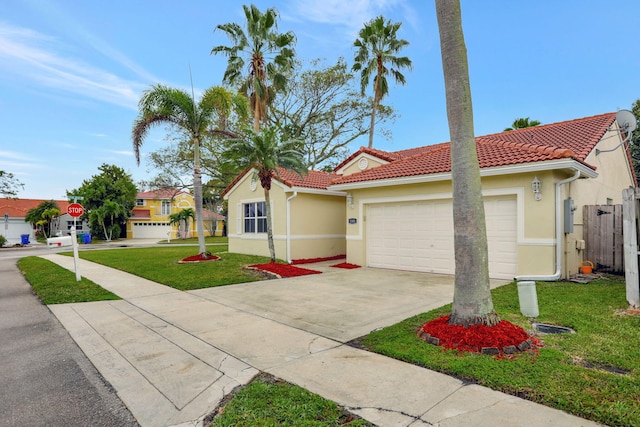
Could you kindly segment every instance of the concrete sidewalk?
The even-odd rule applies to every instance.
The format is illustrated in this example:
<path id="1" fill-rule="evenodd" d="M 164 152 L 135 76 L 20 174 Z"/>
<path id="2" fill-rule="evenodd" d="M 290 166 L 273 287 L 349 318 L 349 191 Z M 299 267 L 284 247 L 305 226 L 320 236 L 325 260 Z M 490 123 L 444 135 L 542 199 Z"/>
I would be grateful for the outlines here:
<path id="1" fill-rule="evenodd" d="M 235 386 L 246 384 L 260 371 L 267 372 L 332 400 L 378 425 L 385 426 L 496 426 L 592 426 L 596 424 L 553 409 L 392 359 L 344 345 L 346 341 L 407 317 L 451 301 L 452 286 L 450 277 L 370 269 L 329 271 L 324 274 L 183 292 L 122 272 L 81 260 L 81 274 L 120 296 L 124 300 L 49 306 L 103 376 L 114 386 L 122 400 L 142 426 L 198 425 Z M 43 257 L 73 270 L 73 258 L 53 254 Z"/>

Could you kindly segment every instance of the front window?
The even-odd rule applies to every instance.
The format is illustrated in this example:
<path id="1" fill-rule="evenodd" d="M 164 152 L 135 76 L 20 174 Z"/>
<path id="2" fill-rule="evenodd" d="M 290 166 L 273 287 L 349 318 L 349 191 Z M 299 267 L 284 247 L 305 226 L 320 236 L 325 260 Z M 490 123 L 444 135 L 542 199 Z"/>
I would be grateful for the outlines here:
<path id="1" fill-rule="evenodd" d="M 136 206 L 145 206 L 145 202 L 144 199 L 137 199 L 136 202 Z"/>
<path id="2" fill-rule="evenodd" d="M 167 200 L 163 200 L 162 202 L 161 209 L 161 215 L 167 216 L 170 215 L 171 211 L 171 202 Z"/>
<path id="3" fill-rule="evenodd" d="M 267 233 L 266 207 L 265 202 L 257 202 L 253 203 L 244 204 L 244 233 Z"/>

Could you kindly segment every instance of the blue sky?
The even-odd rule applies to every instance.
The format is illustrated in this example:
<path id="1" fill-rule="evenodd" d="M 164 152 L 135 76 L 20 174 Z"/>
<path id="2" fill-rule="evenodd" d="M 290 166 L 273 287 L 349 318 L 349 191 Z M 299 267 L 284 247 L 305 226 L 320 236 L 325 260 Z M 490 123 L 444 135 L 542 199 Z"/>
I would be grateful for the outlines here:
<path id="1" fill-rule="evenodd" d="M 223 34 L 212 31 L 217 24 L 243 21 L 242 2 L 231 0 L 121 0 L 99 1 L 63 0 L 15 0 L 3 2 L 0 15 L 0 169 L 14 173 L 26 186 L 18 195 L 23 198 L 60 198 L 96 173 L 102 163 L 117 164 L 139 181 L 154 175 L 144 158 L 138 167 L 133 156 L 130 133 L 142 91 L 157 83 L 188 89 L 190 66 L 196 90 L 221 84 L 226 58 L 209 55 L 212 46 L 228 43 Z M 638 35 L 633 21 L 640 15 L 640 1 L 539 0 L 535 1 L 491 0 L 462 0 L 463 25 L 468 51 L 476 136 L 499 132 L 521 116 L 549 123 L 626 109 L 640 96 L 640 56 L 637 51 Z M 354 54 L 352 43 L 363 23 L 378 15 L 403 23 L 399 36 L 411 42 L 404 53 L 413 60 L 413 72 L 406 72 L 407 86 L 392 86 L 386 102 L 396 109 L 400 117 L 388 127 L 394 136 L 390 141 L 377 134 L 374 147 L 389 151 L 449 141 L 437 24 L 433 1 L 413 0 L 262 0 L 253 2 L 262 10 L 274 6 L 280 13 L 279 29 L 294 31 L 298 39 L 296 51 L 301 59 L 323 58 L 333 64 L 342 55 L 351 66 Z M 146 139 L 142 155 L 165 145 L 165 132 L 159 128 Z M 367 143 L 365 136 L 352 145 L 353 150 Z"/>

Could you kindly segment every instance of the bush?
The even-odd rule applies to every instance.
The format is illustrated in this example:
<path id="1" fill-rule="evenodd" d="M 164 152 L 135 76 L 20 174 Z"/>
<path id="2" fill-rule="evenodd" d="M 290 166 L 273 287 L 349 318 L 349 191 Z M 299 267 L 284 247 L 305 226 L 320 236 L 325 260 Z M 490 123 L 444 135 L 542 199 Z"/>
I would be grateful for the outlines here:
<path id="1" fill-rule="evenodd" d="M 0 247 L 2 247 L 7 243 L 7 239 L 4 236 L 0 235 Z"/>

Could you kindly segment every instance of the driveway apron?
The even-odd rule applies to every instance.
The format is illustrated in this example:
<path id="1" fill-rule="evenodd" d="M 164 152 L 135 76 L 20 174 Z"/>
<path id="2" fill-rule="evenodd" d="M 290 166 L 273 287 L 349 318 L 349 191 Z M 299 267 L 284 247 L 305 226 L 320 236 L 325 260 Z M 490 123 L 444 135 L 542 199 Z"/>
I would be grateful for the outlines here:
<path id="1" fill-rule="evenodd" d="M 597 425 L 568 414 L 481 387 L 469 385 L 450 377 L 343 344 L 369 332 L 450 302 L 453 290 L 452 277 L 372 269 L 340 270 L 321 265 L 308 267 L 324 270 L 323 274 L 182 292 L 144 279 L 81 260 L 80 267 L 82 275 L 121 296 L 124 300 L 51 306 L 52 310 L 89 358 L 116 390 L 142 426 L 198 425 L 234 387 L 248 383 L 259 371 L 265 371 L 333 400 L 378 425 L 418 426 L 425 425 L 455 426 L 504 424 L 514 426 L 551 425 L 582 426 Z M 73 269 L 73 258 L 53 254 L 44 257 L 66 268 Z M 498 286 L 507 282 L 497 280 L 491 286 Z"/>

